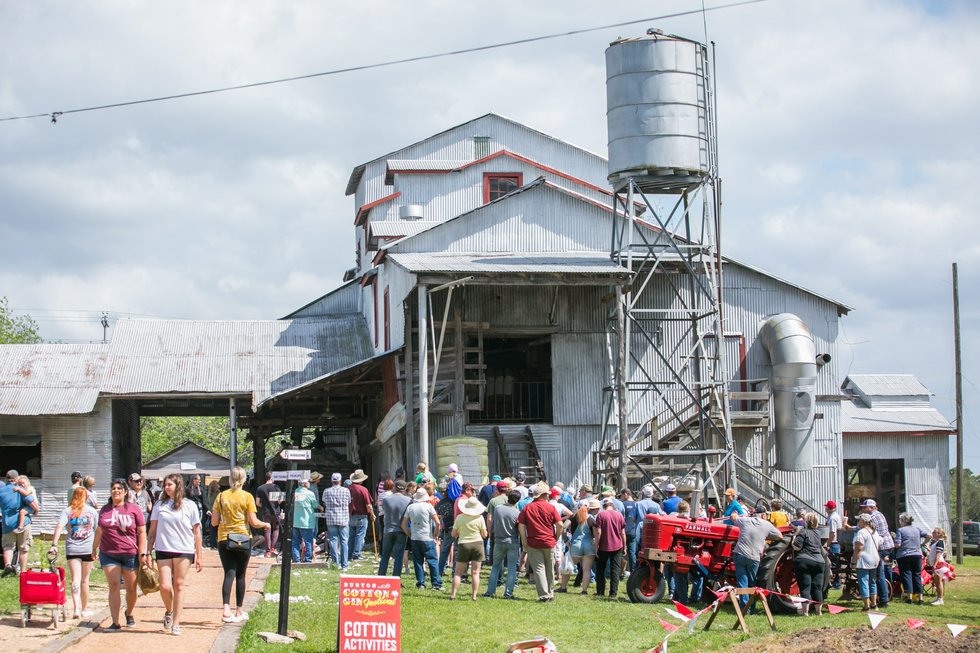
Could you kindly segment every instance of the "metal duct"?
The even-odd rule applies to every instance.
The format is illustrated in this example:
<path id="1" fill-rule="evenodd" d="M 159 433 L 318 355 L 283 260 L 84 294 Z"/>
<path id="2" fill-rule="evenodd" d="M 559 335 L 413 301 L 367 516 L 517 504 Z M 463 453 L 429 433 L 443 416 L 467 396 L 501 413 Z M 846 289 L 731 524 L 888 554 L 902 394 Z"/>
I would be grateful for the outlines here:
<path id="1" fill-rule="evenodd" d="M 812 438 L 811 434 L 814 416 L 817 366 L 814 341 L 805 323 L 797 315 L 782 313 L 767 319 L 760 328 L 759 339 L 769 354 L 772 366 L 771 378 L 772 408 L 777 461 L 776 468 L 783 471 L 806 471 L 813 467 Z"/>

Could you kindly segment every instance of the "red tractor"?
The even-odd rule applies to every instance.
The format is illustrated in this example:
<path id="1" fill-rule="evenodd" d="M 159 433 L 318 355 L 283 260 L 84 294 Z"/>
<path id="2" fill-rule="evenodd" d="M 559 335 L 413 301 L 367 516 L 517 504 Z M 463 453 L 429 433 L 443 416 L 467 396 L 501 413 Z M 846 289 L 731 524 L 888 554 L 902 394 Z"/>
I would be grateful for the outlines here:
<path id="1" fill-rule="evenodd" d="M 719 521 L 696 520 L 658 515 L 647 515 L 643 523 L 642 536 L 637 553 L 637 566 L 628 579 L 627 592 L 631 602 L 657 603 L 664 597 L 667 585 L 664 579 L 662 565 L 670 565 L 673 573 L 686 574 L 693 570 L 700 570 L 698 563 L 708 573 L 706 588 L 710 583 L 736 585 L 732 553 L 739 534 L 739 528 Z M 791 526 L 778 529 L 785 535 L 780 541 L 769 543 L 761 560 L 756 583 L 759 587 L 790 595 L 798 594 L 789 536 L 794 530 Z M 770 595 L 769 602 L 773 609 L 785 613 L 798 611 L 798 606 L 785 597 Z M 830 583 L 830 561 L 826 559 L 825 592 Z"/>

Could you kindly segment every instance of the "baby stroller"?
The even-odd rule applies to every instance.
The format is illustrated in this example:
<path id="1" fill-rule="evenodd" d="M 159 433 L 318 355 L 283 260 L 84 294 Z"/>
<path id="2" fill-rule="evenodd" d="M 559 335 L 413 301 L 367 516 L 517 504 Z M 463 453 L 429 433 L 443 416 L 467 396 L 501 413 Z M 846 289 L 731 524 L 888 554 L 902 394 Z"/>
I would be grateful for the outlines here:
<path id="1" fill-rule="evenodd" d="M 66 611 L 65 572 L 63 567 L 54 568 L 53 563 L 57 556 L 56 552 L 49 551 L 47 555 L 48 571 L 41 569 L 27 569 L 20 574 L 20 588 L 19 600 L 21 608 L 21 626 L 25 627 L 32 616 L 32 612 L 37 606 L 48 605 L 52 606 L 52 619 L 56 629 L 60 620 L 64 621 L 67 617 Z"/>

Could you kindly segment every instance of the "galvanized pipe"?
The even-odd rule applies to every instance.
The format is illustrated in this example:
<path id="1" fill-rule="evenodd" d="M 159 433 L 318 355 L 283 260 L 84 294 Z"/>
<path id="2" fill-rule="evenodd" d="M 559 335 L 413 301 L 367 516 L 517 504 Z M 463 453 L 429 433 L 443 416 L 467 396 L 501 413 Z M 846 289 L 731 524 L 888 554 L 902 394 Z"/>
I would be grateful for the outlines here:
<path id="1" fill-rule="evenodd" d="M 805 323 L 796 315 L 784 313 L 771 317 L 764 322 L 759 332 L 759 340 L 769 354 L 772 366 L 771 381 L 773 423 L 773 434 L 776 446 L 776 468 L 783 471 L 806 471 L 813 467 L 813 452 L 812 431 L 815 404 L 817 367 L 814 341 Z"/>

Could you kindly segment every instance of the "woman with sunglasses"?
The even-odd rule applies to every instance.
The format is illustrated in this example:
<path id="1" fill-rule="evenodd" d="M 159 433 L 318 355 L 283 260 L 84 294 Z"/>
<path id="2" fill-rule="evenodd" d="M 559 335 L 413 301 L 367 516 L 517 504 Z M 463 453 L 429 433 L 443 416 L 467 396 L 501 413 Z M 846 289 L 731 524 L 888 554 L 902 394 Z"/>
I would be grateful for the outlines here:
<path id="1" fill-rule="evenodd" d="M 193 564 L 197 573 L 201 572 L 202 541 L 199 509 L 196 503 L 186 497 L 182 475 L 172 474 L 164 478 L 160 499 L 154 505 L 151 513 L 148 540 L 148 551 L 155 551 L 160 574 L 160 590 L 165 609 L 163 628 L 175 635 L 181 635 L 180 619 L 183 602 L 183 586 L 189 567 Z"/>
<path id="2" fill-rule="evenodd" d="M 106 578 L 109 590 L 109 601 L 112 623 L 104 632 L 117 632 L 121 630 L 120 619 L 121 596 L 120 576 L 126 586 L 126 608 L 125 613 L 126 625 L 130 627 L 135 625 L 133 614 L 137 598 L 136 569 L 140 559 L 147 559 L 146 532 L 143 512 L 138 505 L 128 502 L 128 488 L 124 479 L 114 479 L 110 487 L 110 500 L 101 508 L 93 545 L 93 561 L 97 556 Z"/>

